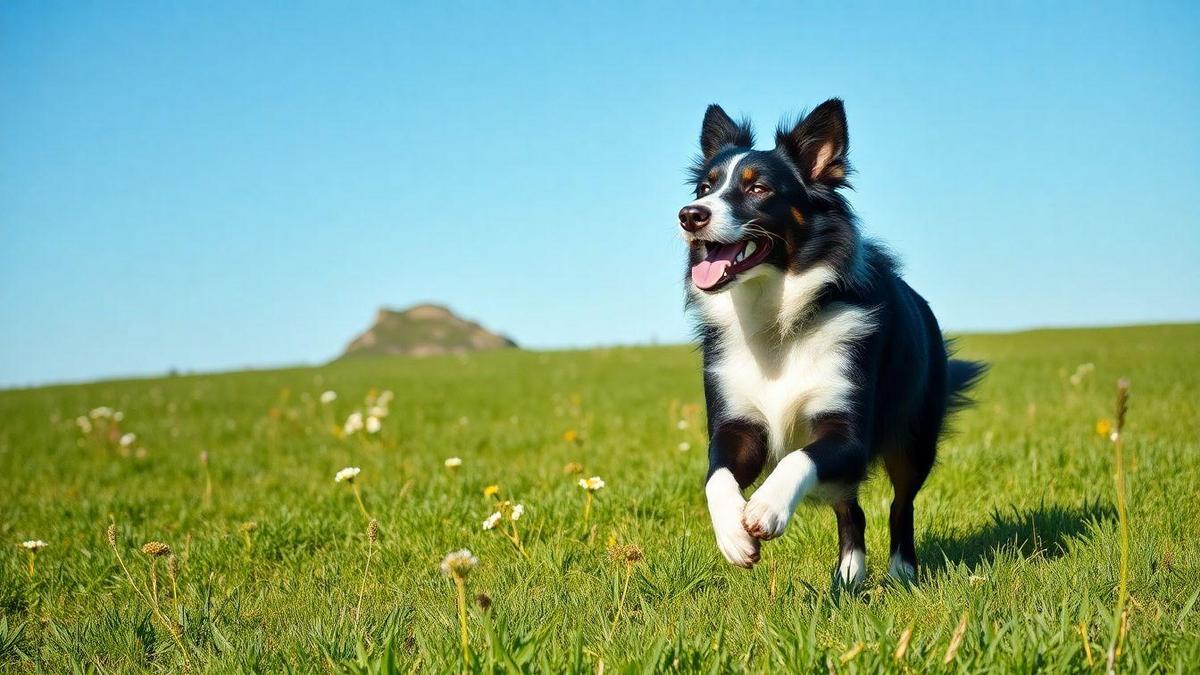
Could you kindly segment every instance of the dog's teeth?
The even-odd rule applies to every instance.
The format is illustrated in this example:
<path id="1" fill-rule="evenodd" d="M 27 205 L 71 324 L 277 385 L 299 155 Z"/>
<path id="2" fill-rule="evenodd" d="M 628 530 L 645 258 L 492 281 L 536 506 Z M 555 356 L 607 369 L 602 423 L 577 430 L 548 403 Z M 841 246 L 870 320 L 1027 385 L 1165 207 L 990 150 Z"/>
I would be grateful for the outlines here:
<path id="1" fill-rule="evenodd" d="M 754 241 L 750 241 L 746 246 L 743 252 L 743 257 L 753 254 L 756 249 L 756 244 Z"/>

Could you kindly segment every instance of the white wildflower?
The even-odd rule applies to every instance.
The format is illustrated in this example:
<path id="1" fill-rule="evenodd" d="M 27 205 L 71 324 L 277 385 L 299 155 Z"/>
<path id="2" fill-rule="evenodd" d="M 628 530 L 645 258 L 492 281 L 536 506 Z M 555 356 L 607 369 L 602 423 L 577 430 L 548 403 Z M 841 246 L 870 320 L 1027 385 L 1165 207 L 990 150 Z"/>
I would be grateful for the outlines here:
<path id="1" fill-rule="evenodd" d="M 33 553 L 35 553 L 48 546 L 47 542 L 40 540 L 29 540 L 21 543 L 20 546 Z"/>
<path id="2" fill-rule="evenodd" d="M 368 434 L 377 434 L 381 429 L 381 423 L 378 417 L 371 416 L 366 419 L 365 428 Z"/>
<path id="3" fill-rule="evenodd" d="M 352 482 L 361 473 L 361 469 L 357 467 L 346 467 L 336 473 L 335 478 L 335 482 Z"/>
<path id="4" fill-rule="evenodd" d="M 89 434 L 92 430 L 92 426 L 91 422 L 87 416 L 80 416 L 75 420 L 77 425 L 84 434 Z"/>
<path id="5" fill-rule="evenodd" d="M 579 487 L 588 491 L 592 492 L 605 488 L 605 481 L 598 476 L 594 476 L 586 479 L 581 478 L 578 482 Z"/>
<path id="6" fill-rule="evenodd" d="M 688 425 L 687 420 L 682 420 L 682 419 L 677 422 L 677 429 L 682 430 L 687 429 Z"/>
<path id="7" fill-rule="evenodd" d="M 338 396 L 336 392 L 331 390 L 329 390 L 322 393 L 319 399 L 322 404 L 328 404 L 332 403 L 336 400 Z"/>
<path id="8" fill-rule="evenodd" d="M 389 413 L 388 409 L 383 406 L 376 405 L 372 407 L 368 410 L 368 415 L 374 417 L 380 418 L 387 417 Z"/>
<path id="9" fill-rule="evenodd" d="M 89 415 L 92 419 L 111 418 L 113 411 L 110 407 L 105 406 L 101 406 L 90 411 Z"/>
<path id="10" fill-rule="evenodd" d="M 363 415 L 359 412 L 353 412 L 347 419 L 344 425 L 343 430 L 346 435 L 351 435 L 363 429 L 364 424 Z"/>
<path id="11" fill-rule="evenodd" d="M 120 437 L 119 442 L 120 446 L 127 448 L 133 445 L 136 440 L 136 434 L 129 432 L 131 433 L 126 433 Z"/>
<path id="12" fill-rule="evenodd" d="M 440 569 L 443 574 L 459 578 L 464 578 L 479 562 L 477 558 L 467 549 L 462 549 L 447 554 L 440 565 Z"/>
<path id="13" fill-rule="evenodd" d="M 123 420 L 125 416 L 122 411 L 115 411 L 112 415 L 112 419 L 117 422 L 119 422 Z"/>
<path id="14" fill-rule="evenodd" d="M 678 450 L 682 452 L 690 450 L 690 443 L 686 441 L 678 443 Z"/>
<path id="15" fill-rule="evenodd" d="M 501 513 L 497 511 L 490 515 L 482 524 L 482 529 L 487 530 L 493 529 L 498 523 L 502 517 Z"/>
<path id="16" fill-rule="evenodd" d="M 510 518 L 512 521 L 516 521 L 520 519 L 524 512 L 524 508 L 523 504 L 518 503 L 512 507 Z"/>
<path id="17" fill-rule="evenodd" d="M 444 466 L 449 469 L 454 469 L 462 466 L 463 462 L 462 458 L 456 457 L 450 457 L 444 460 Z"/>

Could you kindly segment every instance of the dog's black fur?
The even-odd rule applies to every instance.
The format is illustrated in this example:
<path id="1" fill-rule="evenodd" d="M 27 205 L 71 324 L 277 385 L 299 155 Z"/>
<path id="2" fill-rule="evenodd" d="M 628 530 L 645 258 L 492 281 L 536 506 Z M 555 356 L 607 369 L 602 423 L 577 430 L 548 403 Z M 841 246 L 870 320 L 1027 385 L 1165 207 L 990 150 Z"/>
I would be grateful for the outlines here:
<path id="1" fill-rule="evenodd" d="M 813 461 L 819 483 L 844 486 L 832 503 L 837 519 L 841 552 L 864 551 L 865 516 L 855 497 L 872 461 L 881 459 L 895 491 L 890 517 L 891 552 L 916 570 L 912 503 L 935 462 L 938 442 L 950 412 L 968 403 L 965 392 L 984 374 L 983 363 L 949 360 L 947 343 L 927 302 L 901 278 L 895 260 L 882 246 L 863 240 L 843 190 L 849 186 L 848 133 L 842 101 L 833 98 L 793 125 L 782 125 L 776 133 L 776 147 L 769 151 L 753 151 L 753 134 L 748 122 L 735 123 L 718 105 L 708 107 L 701 134 L 702 154 L 691 171 L 698 201 L 710 194 L 728 204 L 728 217 L 740 236 L 706 239 L 706 230 L 714 230 L 713 213 L 680 213 L 690 247 L 689 266 L 697 266 L 716 245 L 741 246 L 756 240 L 761 261 L 732 264 L 717 285 L 702 290 L 696 277 L 689 281 L 688 306 L 696 309 L 717 294 L 735 292 L 739 277 L 762 265 L 779 278 L 826 266 L 834 271 L 833 278 L 813 294 L 805 309 L 778 326 L 780 348 L 833 308 L 861 308 L 870 312 L 870 331 L 845 343 L 853 391 L 840 409 L 815 411 L 803 421 L 810 433 L 801 450 Z M 753 415 L 729 414 L 730 404 L 710 368 L 724 350 L 730 327 L 697 311 L 697 329 L 705 362 L 705 390 L 709 423 L 709 476 L 728 468 L 742 489 L 752 484 L 769 462 L 769 426 Z M 759 539 L 765 539 L 749 523 L 746 530 Z M 720 196 L 712 192 L 719 183 L 725 186 Z M 738 174 L 727 181 L 722 171 Z M 729 167 L 731 157 L 742 158 Z"/>

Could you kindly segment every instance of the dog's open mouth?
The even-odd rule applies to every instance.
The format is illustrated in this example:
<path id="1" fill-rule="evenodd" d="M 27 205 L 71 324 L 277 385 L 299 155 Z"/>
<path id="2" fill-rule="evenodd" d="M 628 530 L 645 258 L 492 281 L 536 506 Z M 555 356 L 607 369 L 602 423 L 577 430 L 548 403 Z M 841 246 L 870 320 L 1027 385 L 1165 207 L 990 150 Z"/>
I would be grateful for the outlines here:
<path id="1" fill-rule="evenodd" d="M 772 245 L 770 238 L 753 238 L 732 243 L 700 242 L 705 257 L 691 268 L 692 280 L 696 287 L 704 291 L 716 291 L 735 279 L 737 275 L 761 263 L 767 257 Z"/>

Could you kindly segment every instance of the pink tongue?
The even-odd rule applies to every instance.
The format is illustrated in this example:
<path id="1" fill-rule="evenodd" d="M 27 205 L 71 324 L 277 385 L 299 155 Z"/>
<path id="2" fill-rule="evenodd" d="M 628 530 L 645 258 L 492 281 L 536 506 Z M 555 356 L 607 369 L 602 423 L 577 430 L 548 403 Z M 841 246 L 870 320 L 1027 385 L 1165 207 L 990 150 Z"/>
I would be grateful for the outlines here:
<path id="1" fill-rule="evenodd" d="M 732 265 L 734 259 L 741 248 L 741 243 L 734 244 L 710 245 L 710 250 L 706 258 L 692 267 L 691 274 L 694 284 L 702 290 L 707 290 L 717 285 L 721 280 L 727 268 Z"/>

